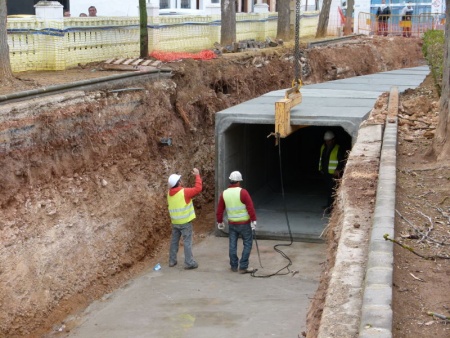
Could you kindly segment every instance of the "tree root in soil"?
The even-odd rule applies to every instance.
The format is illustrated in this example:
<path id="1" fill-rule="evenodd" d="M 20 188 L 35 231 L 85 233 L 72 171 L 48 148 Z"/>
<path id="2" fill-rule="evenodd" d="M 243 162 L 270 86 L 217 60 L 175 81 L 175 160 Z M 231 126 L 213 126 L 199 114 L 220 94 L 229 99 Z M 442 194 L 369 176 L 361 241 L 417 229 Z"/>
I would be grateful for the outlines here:
<path id="1" fill-rule="evenodd" d="M 397 240 L 389 238 L 389 234 L 386 234 L 382 237 L 386 240 L 388 240 L 396 244 L 418 256 L 422 258 L 427 260 L 444 259 L 450 259 L 450 256 L 444 256 L 438 255 L 426 256 L 416 252 L 414 249 L 397 241 Z"/>

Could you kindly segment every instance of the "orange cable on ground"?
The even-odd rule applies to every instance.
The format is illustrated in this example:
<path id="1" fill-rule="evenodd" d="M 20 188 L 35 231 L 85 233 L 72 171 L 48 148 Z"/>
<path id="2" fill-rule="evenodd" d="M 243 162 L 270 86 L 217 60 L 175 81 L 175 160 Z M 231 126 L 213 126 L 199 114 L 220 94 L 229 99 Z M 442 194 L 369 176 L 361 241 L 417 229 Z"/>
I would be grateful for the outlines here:
<path id="1" fill-rule="evenodd" d="M 171 52 L 157 51 L 153 51 L 149 56 L 165 62 L 176 61 L 184 59 L 207 60 L 213 59 L 217 57 L 217 56 L 213 51 L 209 50 L 205 50 L 197 53 L 179 52 Z"/>

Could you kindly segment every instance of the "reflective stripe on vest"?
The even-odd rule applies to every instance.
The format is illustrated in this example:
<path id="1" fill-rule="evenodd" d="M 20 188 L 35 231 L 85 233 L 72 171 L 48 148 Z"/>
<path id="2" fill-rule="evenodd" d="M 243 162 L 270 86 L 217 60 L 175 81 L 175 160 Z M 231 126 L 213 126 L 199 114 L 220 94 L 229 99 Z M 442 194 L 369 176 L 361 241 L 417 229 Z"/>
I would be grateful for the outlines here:
<path id="1" fill-rule="evenodd" d="M 174 224 L 183 224 L 187 223 L 196 218 L 192 200 L 187 204 L 186 204 L 185 200 L 184 189 L 182 189 L 172 196 L 167 195 L 168 205 L 171 221 Z"/>
<path id="2" fill-rule="evenodd" d="M 330 154 L 328 169 L 328 173 L 332 175 L 335 171 L 338 165 L 338 157 L 339 145 L 335 145 Z M 325 145 L 322 145 L 320 155 L 319 166 L 319 170 L 322 170 L 322 165 L 321 163 L 323 151 L 325 150 Z"/>
<path id="3" fill-rule="evenodd" d="M 245 204 L 242 203 L 240 199 L 240 195 L 242 188 L 234 187 L 236 188 L 230 188 L 226 189 L 223 193 L 223 197 L 225 202 L 228 219 L 230 221 L 236 222 L 247 221 L 251 219 L 247 211 Z"/>

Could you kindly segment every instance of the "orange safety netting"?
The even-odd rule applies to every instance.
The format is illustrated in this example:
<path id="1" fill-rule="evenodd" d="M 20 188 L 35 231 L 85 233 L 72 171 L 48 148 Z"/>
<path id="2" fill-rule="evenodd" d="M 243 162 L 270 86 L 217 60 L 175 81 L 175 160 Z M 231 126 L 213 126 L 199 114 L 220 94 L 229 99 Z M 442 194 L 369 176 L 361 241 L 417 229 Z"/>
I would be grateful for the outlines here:
<path id="1" fill-rule="evenodd" d="M 184 59 L 207 60 L 213 59 L 217 57 L 217 56 L 213 51 L 209 50 L 205 50 L 197 53 L 177 52 L 152 51 L 149 56 L 165 62 L 175 61 Z"/>

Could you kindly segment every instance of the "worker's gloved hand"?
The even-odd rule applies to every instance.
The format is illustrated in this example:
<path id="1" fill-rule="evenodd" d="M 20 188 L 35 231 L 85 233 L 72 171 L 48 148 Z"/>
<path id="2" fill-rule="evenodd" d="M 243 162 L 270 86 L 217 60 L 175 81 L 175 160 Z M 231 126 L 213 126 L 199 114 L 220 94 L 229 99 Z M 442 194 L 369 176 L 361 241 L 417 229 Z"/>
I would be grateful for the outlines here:
<path id="1" fill-rule="evenodd" d="M 256 228 L 257 222 L 256 221 L 252 221 L 251 224 L 252 231 L 253 230 L 257 229 Z"/>
<path id="2" fill-rule="evenodd" d="M 225 227 L 224 223 L 222 222 L 223 223 L 218 223 L 218 228 L 219 230 L 223 230 Z"/>

